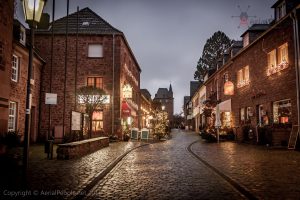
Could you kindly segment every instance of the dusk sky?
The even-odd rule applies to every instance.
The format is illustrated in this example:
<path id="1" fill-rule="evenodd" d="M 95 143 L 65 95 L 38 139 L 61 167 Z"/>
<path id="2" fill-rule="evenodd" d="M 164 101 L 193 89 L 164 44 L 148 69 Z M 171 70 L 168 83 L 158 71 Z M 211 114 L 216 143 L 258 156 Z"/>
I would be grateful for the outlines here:
<path id="1" fill-rule="evenodd" d="M 207 39 L 215 32 L 219 30 L 223 31 L 231 39 L 239 40 L 241 34 L 248 28 L 245 26 L 238 28 L 240 21 L 238 17 L 234 18 L 231 16 L 239 16 L 242 12 L 247 12 L 249 16 L 257 16 L 254 18 L 250 17 L 249 22 L 261 23 L 274 17 L 273 11 L 270 7 L 277 1 L 273 0 L 171 0 L 70 0 L 70 13 L 75 12 L 77 7 L 82 8 L 88 7 L 115 27 L 124 33 L 135 56 L 142 70 L 141 77 L 141 88 L 145 88 L 149 90 L 153 98 L 159 87 L 168 88 L 170 83 L 172 83 L 175 101 L 175 113 L 182 112 L 183 96 L 189 95 L 189 83 L 192 81 L 197 62 L 202 53 L 203 47 Z M 56 18 L 66 16 L 66 0 L 56 0 Z M 21 5 L 19 4 L 17 10 L 16 17 L 23 22 L 23 14 Z M 48 0 L 45 11 L 51 14 L 52 10 L 52 0 Z"/>

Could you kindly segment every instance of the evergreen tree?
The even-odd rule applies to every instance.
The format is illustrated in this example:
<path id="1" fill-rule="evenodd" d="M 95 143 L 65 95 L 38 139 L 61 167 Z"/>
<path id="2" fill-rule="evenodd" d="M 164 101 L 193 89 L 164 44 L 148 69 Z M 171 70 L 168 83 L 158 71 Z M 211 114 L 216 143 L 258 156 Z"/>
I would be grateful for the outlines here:
<path id="1" fill-rule="evenodd" d="M 202 55 L 199 60 L 197 64 L 197 68 L 194 74 L 194 76 L 195 80 L 199 80 L 200 82 L 204 82 L 204 77 L 208 70 L 212 69 L 216 69 L 218 61 L 222 56 L 225 50 L 229 48 L 232 44 L 232 40 L 229 39 L 226 34 L 220 31 L 218 31 L 213 34 L 213 36 L 209 38 L 204 46 Z"/>

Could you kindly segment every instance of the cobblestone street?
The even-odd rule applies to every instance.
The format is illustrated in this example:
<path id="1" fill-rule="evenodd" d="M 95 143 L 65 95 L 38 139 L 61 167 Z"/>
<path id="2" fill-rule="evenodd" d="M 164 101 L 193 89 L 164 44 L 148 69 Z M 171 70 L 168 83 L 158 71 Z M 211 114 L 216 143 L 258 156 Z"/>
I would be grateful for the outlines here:
<path id="1" fill-rule="evenodd" d="M 132 152 L 110 173 L 91 191 L 88 197 L 90 199 L 98 198 L 99 199 L 242 199 L 243 197 L 234 188 L 196 159 L 185 149 L 192 142 L 200 138 L 196 134 L 181 132 L 175 129 L 172 139 L 162 143 L 154 144 L 140 148 Z"/>
<path id="2" fill-rule="evenodd" d="M 194 199 L 242 199 L 246 198 L 230 184 L 194 157 L 185 149 L 193 142 L 200 138 L 194 133 L 175 130 L 173 133 L 173 138 L 163 143 L 152 144 L 135 150 L 128 155 L 103 179 L 90 191 L 87 199 Z M 218 144 L 214 143 L 206 143 L 201 140 L 191 146 L 192 151 L 219 171 L 232 179 L 259 199 L 299 199 L 300 193 L 300 178 L 299 174 L 300 166 L 300 156 L 299 152 L 275 149 L 260 146 L 240 144 L 226 142 Z"/>

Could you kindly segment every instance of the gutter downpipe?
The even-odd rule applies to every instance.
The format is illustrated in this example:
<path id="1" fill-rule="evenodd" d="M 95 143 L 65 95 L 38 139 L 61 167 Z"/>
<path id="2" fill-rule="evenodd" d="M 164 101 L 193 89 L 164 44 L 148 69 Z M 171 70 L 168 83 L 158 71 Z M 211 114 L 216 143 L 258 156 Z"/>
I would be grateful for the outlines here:
<path id="1" fill-rule="evenodd" d="M 298 128 L 298 132 L 299 134 L 300 116 L 299 118 L 300 114 L 300 62 L 299 57 L 300 59 L 299 52 L 299 31 L 297 15 L 297 8 L 291 13 L 290 17 L 292 18 L 293 22 L 294 43 L 295 57 L 295 61 L 296 79 L 297 99 L 297 118 Z"/>
<path id="2" fill-rule="evenodd" d="M 112 35 L 113 39 L 112 43 L 113 47 L 112 52 L 112 66 L 113 64 L 112 69 L 112 77 L 113 81 L 112 86 L 112 96 L 111 100 L 112 104 L 112 131 L 111 135 L 114 135 L 114 123 L 115 125 L 114 118 L 114 102 L 115 86 L 115 34 L 113 33 Z"/>

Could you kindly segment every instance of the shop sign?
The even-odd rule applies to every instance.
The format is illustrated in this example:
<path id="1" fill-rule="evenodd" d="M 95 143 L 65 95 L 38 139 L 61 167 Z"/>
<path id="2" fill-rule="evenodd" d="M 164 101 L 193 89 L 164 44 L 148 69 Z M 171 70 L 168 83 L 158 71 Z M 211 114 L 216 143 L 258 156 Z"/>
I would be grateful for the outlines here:
<path id="1" fill-rule="evenodd" d="M 125 84 L 122 89 L 123 97 L 124 98 L 128 99 L 132 98 L 132 88 L 130 84 Z"/>
<path id="2" fill-rule="evenodd" d="M 226 81 L 224 85 L 224 95 L 234 95 L 234 84 L 230 81 Z"/>

